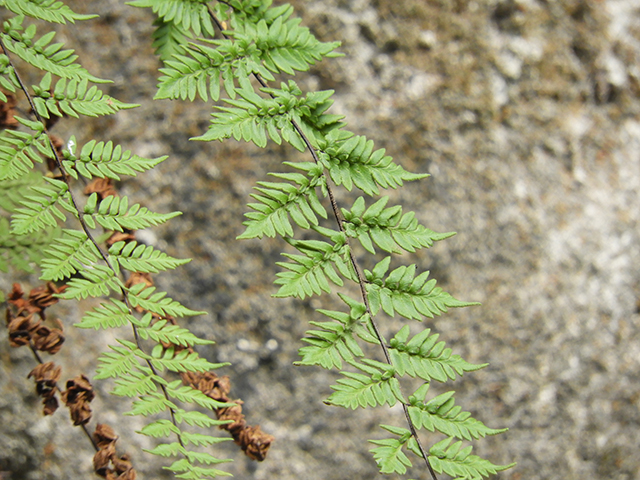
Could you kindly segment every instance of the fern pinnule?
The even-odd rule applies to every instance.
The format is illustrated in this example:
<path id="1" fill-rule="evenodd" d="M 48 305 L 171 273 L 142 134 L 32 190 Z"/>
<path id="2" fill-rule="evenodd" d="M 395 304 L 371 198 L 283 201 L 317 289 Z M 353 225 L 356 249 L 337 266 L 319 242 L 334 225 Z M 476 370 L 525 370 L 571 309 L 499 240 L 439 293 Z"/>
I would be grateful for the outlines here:
<path id="1" fill-rule="evenodd" d="M 97 15 L 93 15 L 79 14 L 73 11 L 66 5 L 59 1 L 53 0 L 46 0 L 38 2 L 29 2 L 18 0 L 4 0 L 3 4 L 9 10 L 18 15 L 22 15 L 52 23 L 66 24 L 68 22 L 73 23 L 77 20 L 88 20 L 97 17 Z"/>

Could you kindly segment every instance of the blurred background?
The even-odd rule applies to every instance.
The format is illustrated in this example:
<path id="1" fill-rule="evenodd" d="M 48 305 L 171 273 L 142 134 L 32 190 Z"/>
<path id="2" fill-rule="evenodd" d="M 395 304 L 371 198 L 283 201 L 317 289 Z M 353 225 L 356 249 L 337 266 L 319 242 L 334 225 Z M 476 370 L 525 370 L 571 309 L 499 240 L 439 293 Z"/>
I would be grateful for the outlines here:
<path id="1" fill-rule="evenodd" d="M 345 57 L 326 61 L 296 79 L 303 89 L 335 89 L 334 113 L 345 114 L 351 131 L 373 139 L 409 171 L 431 173 L 431 177 L 388 194 L 432 230 L 459 232 L 456 236 L 400 260 L 430 271 L 439 284 L 458 299 L 482 302 L 482 306 L 455 310 L 426 324 L 468 361 L 490 365 L 455 382 L 456 402 L 490 427 L 508 427 L 510 432 L 474 443 L 474 452 L 500 464 L 516 461 L 518 466 L 494 478 L 520 480 L 607 478 L 620 480 L 640 478 L 640 411 L 640 241 L 640 5 L 634 0 L 301 0 L 292 2 L 303 21 L 322 41 L 340 40 Z M 140 156 L 170 156 L 159 168 L 118 185 L 121 193 L 155 211 L 185 213 L 165 226 L 141 233 L 145 241 L 192 262 L 173 273 L 156 276 L 157 286 L 191 308 L 210 312 L 185 322 L 195 332 L 218 343 L 201 353 L 212 361 L 229 361 L 233 398 L 241 398 L 249 421 L 277 437 L 264 463 L 251 462 L 229 444 L 215 451 L 235 460 L 224 469 L 243 479 L 366 480 L 378 476 L 366 439 L 383 437 L 379 422 L 403 426 L 399 408 L 350 412 L 323 404 L 337 375 L 319 368 L 293 366 L 315 308 L 342 308 L 336 298 L 272 299 L 282 240 L 236 241 L 253 185 L 270 171 L 286 171 L 283 160 L 306 159 L 288 146 L 259 149 L 234 141 L 212 144 L 187 141 L 207 130 L 211 104 L 153 101 L 159 65 L 151 47 L 152 13 L 111 0 L 67 2 L 76 11 L 100 14 L 98 19 L 58 29 L 62 39 L 79 54 L 81 63 L 94 75 L 115 80 L 105 91 L 122 101 L 143 104 L 139 108 L 87 123 L 60 122 L 59 135 L 75 134 L 79 142 L 112 139 Z M 4 336 L 0 341 L 0 468 L 10 480 L 90 478 L 92 450 L 80 431 L 73 428 L 63 407 L 53 417 L 43 417 L 28 373 L 35 365 L 28 351 L 10 349 Z M 95 421 L 112 425 L 120 437 L 117 448 L 130 454 L 141 478 L 165 478 L 161 462 L 141 452 L 150 444 L 134 432 L 140 425 L 118 414 L 130 406 L 108 395 L 110 383 L 96 382 Z M 63 379 L 95 371 L 95 353 L 113 341 L 113 333 L 71 329 L 82 313 L 76 305 L 60 305 L 57 311 L 66 326 L 67 344 L 53 360 L 63 364 Z M 389 335 L 401 322 L 380 319 Z M 1 276 L 0 287 L 6 291 L 15 277 Z M 427 479 L 427 473 L 415 467 L 410 478 Z M 425 442 L 432 443 L 442 437 L 424 435 Z M 352 196 L 339 197 L 349 207 Z"/>

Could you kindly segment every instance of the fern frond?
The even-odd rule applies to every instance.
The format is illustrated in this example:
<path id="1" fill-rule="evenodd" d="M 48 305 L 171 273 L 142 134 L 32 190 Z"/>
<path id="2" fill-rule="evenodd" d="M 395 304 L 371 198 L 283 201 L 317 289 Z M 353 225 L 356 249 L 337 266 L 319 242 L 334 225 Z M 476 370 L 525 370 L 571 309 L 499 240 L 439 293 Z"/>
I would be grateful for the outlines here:
<path id="1" fill-rule="evenodd" d="M 177 26 L 185 30 L 192 30 L 198 36 L 205 34 L 212 37 L 216 34 L 208 13 L 205 0 L 136 0 L 127 2 L 128 5 L 138 7 L 149 8 L 165 22 L 172 22 Z"/>
<path id="2" fill-rule="evenodd" d="M 101 259 L 99 252 L 94 244 L 83 231 L 63 229 L 63 235 L 55 239 L 43 254 L 45 258 L 40 262 L 41 274 L 40 279 L 50 281 L 57 281 L 69 277 L 85 267 L 93 264 L 97 262 Z"/>
<path id="3" fill-rule="evenodd" d="M 5 54 L 0 54 L 0 87 L 12 93 L 21 88 L 20 82 L 18 80 L 14 68 L 11 64 L 9 59 Z M 6 103 L 8 99 L 4 93 L 0 92 L 0 100 Z"/>
<path id="4" fill-rule="evenodd" d="M 151 245 L 138 244 L 135 240 L 127 243 L 122 241 L 113 244 L 109 250 L 109 255 L 116 258 L 121 267 L 131 271 L 155 273 L 176 268 L 181 265 L 188 263 L 191 259 L 179 259 L 172 257 L 161 251 L 154 249 Z"/>
<path id="5" fill-rule="evenodd" d="M 123 150 L 120 145 L 113 145 L 112 141 L 102 142 L 90 141 L 83 146 L 78 157 L 71 151 L 76 144 L 75 136 L 72 136 L 69 141 L 69 150 L 63 150 L 64 158 L 62 162 L 69 174 L 77 179 L 77 172 L 83 176 L 90 179 L 94 177 L 105 178 L 105 177 L 120 181 L 119 175 L 137 176 L 137 173 L 149 170 L 169 157 L 165 156 L 154 158 L 146 158 L 131 154 L 130 150 Z"/>
<path id="6" fill-rule="evenodd" d="M 513 467 L 515 463 L 507 465 L 496 465 L 487 460 L 475 455 L 471 455 L 472 447 L 462 448 L 462 442 L 460 441 L 450 445 L 453 438 L 447 438 L 437 443 L 430 448 L 429 455 L 429 461 L 433 469 L 438 473 L 445 473 L 451 476 L 455 480 L 477 480 L 507 469 Z"/>
<path id="7" fill-rule="evenodd" d="M 10 265 L 18 270 L 30 273 L 35 272 L 31 264 L 40 264 L 42 261 L 43 253 L 50 245 L 53 240 L 60 236 L 60 229 L 45 229 L 29 235 L 16 236 L 11 234 L 10 229 L 9 222 L 5 217 L 0 217 L 0 271 L 7 273 Z"/>
<path id="8" fill-rule="evenodd" d="M 94 379 L 103 379 L 123 376 L 139 367 L 139 361 L 131 347 L 122 341 L 121 342 L 127 346 L 110 345 L 109 347 L 112 351 L 103 352 L 98 359 L 98 365 Z"/>
<path id="9" fill-rule="evenodd" d="M 178 302 L 166 296 L 166 292 L 159 292 L 155 293 L 155 287 L 148 287 L 143 283 L 132 286 L 127 290 L 130 302 L 133 308 L 139 307 L 150 312 L 155 313 L 161 316 L 168 316 L 181 317 L 188 316 L 203 315 L 207 313 L 203 311 L 196 311 L 189 309 Z"/>
<path id="10" fill-rule="evenodd" d="M 445 348 L 445 341 L 438 342 L 439 334 L 431 334 L 431 329 L 426 329 L 416 335 L 407 342 L 409 334 L 409 326 L 405 325 L 390 342 L 389 352 L 394 366 L 400 376 L 406 374 L 412 377 L 419 377 L 427 381 L 433 379 L 443 383 L 450 379 L 455 379 L 456 375 L 462 376 L 466 372 L 475 371 L 487 366 L 489 364 L 472 364 L 464 360 L 458 355 L 453 355 L 451 348 Z"/>
<path id="11" fill-rule="evenodd" d="M 107 95 L 95 86 L 89 87 L 88 79 L 76 80 L 70 80 L 67 85 L 67 79 L 61 78 L 56 84 L 51 94 L 51 75 L 48 71 L 41 81 L 39 86 L 33 86 L 34 93 L 32 98 L 37 111 L 43 118 L 50 118 L 50 114 L 61 117 L 65 114 L 78 119 L 80 115 L 94 117 L 112 114 L 124 109 L 131 109 L 140 105 L 134 104 L 127 104 Z"/>
<path id="12" fill-rule="evenodd" d="M 169 400 L 167 400 L 163 394 L 159 392 L 155 392 L 140 397 L 133 402 L 131 410 L 123 414 L 133 416 L 143 415 L 144 416 L 154 415 L 166 411 L 170 409 L 174 410 L 178 408 L 174 403 Z"/>
<path id="13" fill-rule="evenodd" d="M 362 357 L 364 353 L 354 338 L 354 334 L 361 336 L 371 336 L 366 327 L 371 323 L 364 304 L 355 301 L 344 295 L 338 294 L 351 308 L 350 313 L 319 309 L 315 310 L 337 322 L 309 322 L 322 330 L 310 330 L 306 332 L 307 337 L 301 339 L 310 345 L 299 348 L 299 354 L 303 359 L 295 365 L 319 365 L 327 369 L 335 368 L 342 369 L 342 360 L 349 362 L 354 361 L 356 357 Z"/>
<path id="14" fill-rule="evenodd" d="M 159 16 L 152 24 L 156 28 L 152 35 L 153 42 L 151 47 L 155 48 L 155 54 L 159 56 L 160 60 L 164 62 L 170 59 L 175 55 L 184 54 L 188 40 L 192 38 L 190 32 L 172 21 L 166 21 Z"/>
<path id="15" fill-rule="evenodd" d="M 145 339 L 150 338 L 159 343 L 161 342 L 188 347 L 195 345 L 199 345 L 214 344 L 215 342 L 199 338 L 193 334 L 187 329 L 168 323 L 167 320 L 159 320 L 152 327 L 138 328 L 138 332 L 141 338 Z"/>
<path id="16" fill-rule="evenodd" d="M 215 437 L 213 436 L 195 433 L 185 431 L 181 433 L 181 439 L 187 444 L 191 444 L 201 446 L 207 446 L 233 440 L 229 437 Z M 196 459 L 202 463 L 207 463 L 198 459 Z"/>
<path id="17" fill-rule="evenodd" d="M 212 116 L 211 125 L 206 133 L 192 139 L 207 141 L 222 140 L 233 137 L 235 139 L 254 143 L 260 147 L 266 146 L 268 137 L 279 145 L 283 139 L 300 151 L 304 151 L 306 146 L 300 135 L 294 128 L 291 121 L 305 128 L 305 132 L 313 142 L 317 136 L 312 127 L 320 123 L 319 118 L 323 115 L 319 111 L 324 111 L 331 103 L 329 99 L 333 91 L 315 92 L 302 97 L 302 92 L 291 79 L 288 84 L 281 83 L 281 89 L 261 89 L 272 97 L 264 98 L 255 93 L 250 84 L 234 90 L 242 99 L 226 99 L 225 101 L 230 107 L 217 107 Z"/>
<path id="18" fill-rule="evenodd" d="M 181 430 L 170 421 L 165 419 L 159 419 L 149 424 L 145 425 L 142 429 L 136 432 L 154 438 L 167 437 L 173 434 L 180 434 Z"/>
<path id="19" fill-rule="evenodd" d="M 11 233 L 17 235 L 23 235 L 32 233 L 50 227 L 57 227 L 57 220 L 65 221 L 67 217 L 57 208 L 60 206 L 67 210 L 71 210 L 70 199 L 67 183 L 51 178 L 43 177 L 47 183 L 43 186 L 31 186 L 30 191 L 36 193 L 32 195 L 25 195 L 24 199 L 21 203 L 22 207 L 18 208 L 12 216 L 11 225 Z"/>
<path id="20" fill-rule="evenodd" d="M 176 353 L 173 347 L 165 349 L 160 344 L 154 347 L 151 357 L 144 357 L 149 359 L 154 367 L 161 371 L 167 370 L 175 372 L 204 372 L 220 368 L 229 365 L 229 363 L 212 363 L 201 357 L 195 352 L 187 350 L 183 350 Z M 170 386 L 167 387 L 169 394 L 182 401 L 209 402 L 208 404 L 213 405 L 209 400 L 218 404 L 222 403 L 211 399 L 205 395 L 206 400 L 202 400 L 200 396 L 196 392 L 200 392 L 190 387 L 186 387 L 190 390 L 174 388 L 169 392 Z M 192 400 L 183 400 L 186 398 L 192 398 Z"/>
<path id="21" fill-rule="evenodd" d="M 119 396 L 132 397 L 147 395 L 157 392 L 158 388 L 158 384 L 167 384 L 163 378 L 156 375 L 147 367 L 139 366 L 137 370 L 130 371 L 123 375 L 119 376 L 115 381 L 115 386 L 111 392 L 115 395 Z"/>
<path id="22" fill-rule="evenodd" d="M 68 22 L 73 23 L 77 20 L 86 20 L 96 18 L 98 15 L 93 15 L 79 14 L 73 11 L 66 5 L 59 1 L 55 0 L 26 1 L 22 0 L 4 0 L 3 3 L 5 7 L 14 13 L 53 23 L 65 24 Z"/>
<path id="23" fill-rule="evenodd" d="M 16 180 L 31 173 L 35 163 L 43 163 L 43 156 L 52 157 L 51 147 L 48 142 L 48 138 L 44 132 L 44 126 L 39 122 L 35 122 L 15 116 L 15 118 L 23 125 L 28 127 L 33 133 L 7 129 L 3 130 L 0 136 L 0 181 L 11 180 Z"/>
<path id="24" fill-rule="evenodd" d="M 205 428 L 223 425 L 229 423 L 229 421 L 221 420 L 217 420 L 210 417 L 203 413 L 196 411 L 186 411 L 182 409 L 177 409 L 175 412 L 175 418 L 178 423 L 185 423 L 192 426 L 197 426 Z"/>
<path id="25" fill-rule="evenodd" d="M 40 186 L 44 183 L 43 176 L 40 172 L 33 170 L 21 175 L 17 178 L 13 179 L 6 178 L 0 180 L 0 208 L 9 214 L 14 213 L 19 206 L 20 202 L 24 199 L 24 196 L 32 186 Z M 2 165 L 2 148 L 0 145 L 0 165 Z"/>
<path id="26" fill-rule="evenodd" d="M 424 428 L 432 432 L 438 431 L 450 437 L 468 440 L 476 439 L 490 435 L 495 435 L 507 431 L 507 428 L 499 429 L 493 429 L 486 426 L 480 421 L 473 418 L 469 412 L 463 412 L 460 406 L 455 406 L 454 392 L 450 391 L 437 396 L 425 403 L 426 397 L 430 383 L 426 383 L 417 390 L 409 399 L 410 406 L 408 408 L 409 415 L 416 428 Z"/>
<path id="27" fill-rule="evenodd" d="M 116 275 L 110 267 L 99 264 L 94 264 L 89 268 L 81 269 L 80 274 L 85 278 L 73 278 L 68 281 L 66 290 L 62 293 L 56 295 L 60 298 L 67 299 L 84 299 L 88 297 L 97 297 L 109 295 L 110 291 L 119 292 L 124 288 L 124 284 Z"/>
<path id="28" fill-rule="evenodd" d="M 179 478 L 189 480 L 203 480 L 206 478 L 215 478 L 219 476 L 232 476 L 232 474 L 215 468 L 203 467 L 192 465 L 188 459 L 181 459 L 176 461 L 170 466 L 162 468 L 172 471 L 178 479 Z M 220 460 L 218 463 L 227 462 L 231 460 Z"/>
<path id="29" fill-rule="evenodd" d="M 337 380 L 338 385 L 330 386 L 335 391 L 324 403 L 340 406 L 347 408 L 355 409 L 359 407 L 376 406 L 387 403 L 391 408 L 397 401 L 404 402 L 400 387 L 393 368 L 388 364 L 365 358 L 362 363 L 348 362 L 354 367 L 366 373 L 364 374 L 344 371 L 340 372 L 344 377 Z"/>
<path id="30" fill-rule="evenodd" d="M 39 69 L 53 74 L 62 78 L 80 80 L 85 79 L 94 83 L 110 83 L 110 81 L 101 79 L 92 75 L 79 64 L 74 62 L 77 58 L 72 49 L 62 50 L 63 43 L 50 44 L 54 37 L 56 32 L 52 31 L 44 35 L 34 42 L 37 27 L 33 24 L 29 25 L 26 29 L 22 26 L 23 16 L 19 15 L 6 21 L 4 31 L 0 36 L 6 48 L 27 63 Z"/>
<path id="31" fill-rule="evenodd" d="M 388 438 L 380 440 L 369 440 L 369 442 L 379 446 L 370 450 L 372 453 L 381 473 L 392 473 L 405 474 L 408 468 L 413 465 L 402 449 L 407 443 L 411 437 L 411 432 L 407 429 L 386 425 L 380 425 L 380 427 L 398 436 L 398 438 Z"/>
<path id="32" fill-rule="evenodd" d="M 312 225 L 317 226 L 319 222 L 317 217 L 327 218 L 326 209 L 321 204 L 316 191 L 317 186 L 324 187 L 324 179 L 321 166 L 307 162 L 297 164 L 285 163 L 304 171 L 306 175 L 298 173 L 271 173 L 275 177 L 294 182 L 297 186 L 290 183 L 258 182 L 259 187 L 254 188 L 261 193 L 250 195 L 260 203 L 251 203 L 247 205 L 255 211 L 244 214 L 249 220 L 242 223 L 248 228 L 237 239 L 260 238 L 264 236 L 273 237 L 277 234 L 283 236 L 293 236 L 293 231 L 289 217 L 300 227 L 307 229 Z"/>
<path id="33" fill-rule="evenodd" d="M 255 23 L 251 22 L 245 22 L 238 24 L 234 30 L 229 33 L 241 48 L 245 46 L 246 56 L 250 52 L 262 62 L 267 69 L 276 74 L 283 73 L 294 75 L 296 71 L 306 71 L 319 60 L 326 56 L 338 56 L 333 51 L 340 46 L 340 42 L 334 42 L 326 43 L 318 41 L 310 32 L 308 28 L 300 26 L 301 19 L 297 18 L 286 19 L 284 15 L 276 17 L 269 25 L 264 18 Z M 274 78 L 270 75 L 265 78 L 272 80 Z M 253 51 L 250 47 L 254 47 L 258 52 Z"/>
<path id="34" fill-rule="evenodd" d="M 174 212 L 167 214 L 152 212 L 136 203 L 129 208 L 128 203 L 128 198 L 125 196 L 121 197 L 109 196 L 104 199 L 97 205 L 97 194 L 93 193 L 88 199 L 84 209 L 84 220 L 90 228 L 96 228 L 96 223 L 107 230 L 113 230 L 121 232 L 125 229 L 134 230 L 138 230 L 161 224 L 181 214 L 181 212 Z"/>
<path id="35" fill-rule="evenodd" d="M 90 311 L 86 312 L 79 323 L 74 324 L 75 327 L 88 329 L 92 328 L 96 330 L 103 329 L 115 328 L 127 325 L 131 323 L 136 323 L 136 319 L 130 314 L 126 304 L 118 300 L 112 298 L 108 302 L 104 302 L 99 306 Z"/>
<path id="36" fill-rule="evenodd" d="M 288 258 L 290 262 L 278 262 L 276 263 L 287 271 L 276 273 L 277 278 L 274 283 L 282 287 L 272 296 L 277 297 L 293 296 L 303 299 L 307 296 L 331 291 L 328 280 L 340 287 L 345 283 L 335 270 L 337 269 L 343 277 L 350 279 L 354 278 L 349 261 L 349 250 L 344 234 L 339 232 L 333 232 L 332 240 L 333 244 L 317 240 L 296 240 L 288 238 L 285 240 L 304 255 L 298 255 L 283 253 L 282 255 Z"/>
<path id="37" fill-rule="evenodd" d="M 373 150 L 374 143 L 362 136 L 354 136 L 351 132 L 335 129 L 327 133 L 325 140 L 318 142 L 318 157 L 329 173 L 333 182 L 337 185 L 343 185 L 347 190 L 351 191 L 354 185 L 368 195 L 379 195 L 379 188 L 396 188 L 402 186 L 404 181 L 413 181 L 427 177 L 427 174 L 415 174 L 408 172 L 402 167 L 394 162 L 391 157 L 385 154 L 385 149 Z"/>
<path id="38" fill-rule="evenodd" d="M 436 285 L 435 279 L 428 280 L 429 272 L 424 272 L 414 278 L 416 266 L 412 265 L 399 267 L 391 272 L 385 280 L 384 276 L 390 266 L 390 257 L 386 257 L 374 267 L 372 271 L 364 270 L 365 277 L 368 283 L 366 287 L 374 316 L 381 308 L 388 316 L 394 316 L 395 312 L 404 317 L 410 319 L 420 320 L 424 316 L 432 318 L 445 312 L 451 307 L 463 307 L 479 304 L 474 302 L 463 302 L 456 299 Z"/>
<path id="39" fill-rule="evenodd" d="M 342 212 L 345 219 L 344 225 L 348 236 L 358 239 L 362 245 L 368 252 L 375 254 L 374 243 L 383 250 L 390 253 L 400 253 L 399 247 L 409 252 L 414 252 L 418 249 L 431 247 L 435 241 L 442 240 L 454 236 L 455 232 L 443 233 L 437 233 L 419 224 L 413 211 L 402 215 L 402 208 L 399 204 L 390 208 L 384 208 L 390 198 L 385 196 L 365 210 L 364 198 L 360 197 L 355 201 L 350 211 L 343 208 Z"/>

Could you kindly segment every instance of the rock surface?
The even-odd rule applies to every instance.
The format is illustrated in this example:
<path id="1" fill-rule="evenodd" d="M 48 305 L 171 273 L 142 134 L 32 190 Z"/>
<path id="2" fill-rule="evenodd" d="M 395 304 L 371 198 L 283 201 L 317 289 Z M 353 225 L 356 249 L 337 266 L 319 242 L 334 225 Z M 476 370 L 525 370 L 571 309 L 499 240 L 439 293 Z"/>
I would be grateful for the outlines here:
<path id="1" fill-rule="evenodd" d="M 519 462 L 517 467 L 495 477 L 516 480 L 607 478 L 620 480 L 639 478 L 640 403 L 640 208 L 640 11 L 635 0 L 493 0 L 471 1 L 447 0 L 297 0 L 297 13 L 322 41 L 342 40 L 345 57 L 324 62 L 298 81 L 307 89 L 336 89 L 335 111 L 346 115 L 351 131 L 369 136 L 409 171 L 428 172 L 433 176 L 389 194 L 431 229 L 459 233 L 429 250 L 402 258 L 432 272 L 442 287 L 460 299 L 478 301 L 484 305 L 453 311 L 429 323 L 455 351 L 470 361 L 491 365 L 454 383 L 458 404 L 492 427 L 509 427 L 509 433 L 474 443 L 477 452 L 497 463 Z M 312 309 L 337 307 L 329 298 L 295 301 L 270 298 L 282 244 L 279 240 L 235 242 L 252 186 L 270 171 L 284 171 L 281 161 L 301 157 L 289 148 L 271 145 L 264 151 L 238 143 L 206 144 L 187 141 L 207 128 L 210 105 L 153 101 L 158 65 L 150 45 L 152 14 L 114 0 L 68 2 L 74 9 L 102 15 L 89 23 L 58 29 L 92 74 L 114 80 L 107 93 L 142 107 L 110 117 L 67 127 L 80 141 L 112 139 L 143 156 L 171 155 L 157 170 L 120 184 L 121 191 L 155 211 L 184 211 L 180 218 L 148 233 L 145 240 L 193 262 L 173 273 L 156 277 L 160 287 L 190 307 L 211 313 L 188 321 L 189 328 L 218 344 L 201 352 L 213 361 L 231 361 L 232 394 L 244 400 L 247 419 L 278 438 L 264 463 L 250 462 L 230 445 L 217 450 L 236 460 L 225 468 L 239 478 L 293 480 L 367 479 L 378 475 L 366 439 L 380 437 L 379 422 L 402 425 L 402 411 L 383 409 L 351 412 L 323 405 L 336 376 L 318 368 L 292 367 L 309 321 L 318 318 Z M 28 352 L 14 351 L 1 339 L 0 471 L 13 472 L 9 479 L 84 479 L 91 475 L 91 447 L 61 409 L 54 417 L 39 418 L 39 403 L 26 376 L 34 364 Z M 132 431 L 140 427 L 117 413 L 129 407 L 108 396 L 109 385 L 99 383 L 95 408 L 97 421 L 111 424 L 121 437 L 118 446 L 131 454 L 141 478 L 165 478 L 158 462 L 140 451 L 150 445 Z M 95 370 L 93 351 L 101 351 L 113 335 L 67 328 L 69 346 L 58 355 L 66 378 Z M 68 306 L 63 319 L 68 327 L 78 319 L 81 311 Z M 412 478 L 428 478 L 416 468 Z M 392 332 L 400 323 L 388 321 Z M 13 280 L 2 278 L 3 289 Z"/>

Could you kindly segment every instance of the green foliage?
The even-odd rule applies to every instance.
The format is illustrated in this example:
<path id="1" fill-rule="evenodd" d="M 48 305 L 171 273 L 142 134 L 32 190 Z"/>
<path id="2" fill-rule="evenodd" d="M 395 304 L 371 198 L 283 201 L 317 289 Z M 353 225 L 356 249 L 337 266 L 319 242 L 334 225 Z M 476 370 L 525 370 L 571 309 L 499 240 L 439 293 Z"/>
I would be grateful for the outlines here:
<path id="1" fill-rule="evenodd" d="M 380 197 L 382 189 L 397 188 L 428 175 L 408 172 L 369 139 L 346 130 L 342 115 L 330 114 L 333 90 L 304 93 L 291 78 L 276 87 L 266 84 L 304 71 L 337 53 L 339 42 L 321 42 L 295 17 L 289 4 L 272 7 L 271 0 L 229 0 L 211 5 L 206 0 L 134 0 L 130 6 L 151 8 L 156 16 L 151 42 L 163 62 L 155 99 L 215 101 L 209 128 L 194 141 L 243 140 L 264 148 L 269 142 L 287 143 L 308 155 L 305 161 L 284 163 L 291 171 L 270 174 L 275 180 L 257 182 L 239 239 L 281 236 L 295 253 L 288 250 L 276 276 L 277 297 L 307 298 L 355 285 L 362 295 L 361 302 L 338 292 L 349 311 L 317 309 L 329 321 L 315 322 L 306 333 L 298 364 L 341 370 L 326 404 L 351 408 L 401 405 L 409 428 L 381 425 L 392 437 L 372 441 L 372 453 L 382 473 L 407 474 L 413 453 L 431 470 L 461 479 L 479 479 L 510 467 L 497 465 L 475 455 L 454 438 L 471 441 L 507 430 L 489 428 L 456 405 L 452 391 L 427 399 L 430 381 L 448 382 L 486 365 L 473 365 L 452 352 L 429 325 L 411 337 L 406 324 L 387 342 L 387 327 L 376 316 L 381 312 L 411 320 L 433 319 L 452 308 L 476 305 L 453 298 L 414 264 L 389 268 L 398 254 L 429 248 L 454 234 L 430 231 L 400 205 L 387 207 L 389 197 L 357 198 L 349 209 L 339 207 L 338 186 L 350 192 L 355 187 L 369 197 Z M 56 34 L 50 27 L 39 37 L 37 20 L 62 24 L 93 17 L 74 13 L 62 3 L 51 0 L 0 0 L 0 6 L 16 15 L 6 17 L 0 36 L 5 54 L 0 54 L 0 100 L 7 101 L 7 93 L 24 94 L 33 106 L 32 118 L 15 117 L 20 126 L 0 132 L 0 205 L 5 213 L 0 218 L 0 271 L 12 265 L 28 270 L 35 261 L 44 280 L 67 283 L 59 299 L 103 298 L 100 305 L 85 313 L 77 327 L 98 330 L 128 326 L 134 332 L 133 339 L 121 338 L 99 357 L 96 379 L 114 378 L 113 394 L 134 399 L 129 415 L 154 416 L 139 432 L 145 436 L 170 439 L 147 452 L 174 459 L 168 468 L 179 478 L 204 479 L 228 474 L 211 466 L 227 461 L 192 449 L 226 440 L 182 428 L 218 426 L 222 423 L 205 414 L 180 408 L 184 402 L 210 411 L 230 406 L 166 376 L 168 372 L 206 372 L 226 366 L 200 357 L 191 347 L 213 343 L 174 323 L 173 317 L 201 315 L 145 283 L 125 283 L 131 272 L 154 273 L 174 269 L 187 262 L 127 238 L 104 243 L 115 232 L 125 233 L 162 224 L 181 213 L 155 213 L 122 197 L 93 194 L 81 201 L 71 184 L 80 177 L 116 180 L 149 170 L 167 158 L 141 158 L 111 141 L 90 140 L 79 146 L 72 135 L 62 152 L 54 150 L 47 126 L 54 117 L 96 117 L 135 107 L 104 94 L 96 84 L 107 83 L 84 70 L 73 51 L 54 41 Z M 44 73 L 29 91 L 19 80 L 14 58 Z M 424 451 L 415 433 L 418 428 L 446 438 Z M 361 248 L 371 256 L 379 249 L 390 254 L 369 270 L 362 268 Z M 425 381 L 406 401 L 401 388 L 407 376 Z M 54 164 L 60 174 L 33 172 L 45 163 Z M 59 227 L 68 214 L 77 227 Z"/>
<path id="2" fill-rule="evenodd" d="M 42 280 L 66 283 L 66 288 L 56 295 L 65 301 L 104 297 L 100 304 L 84 314 L 77 326 L 86 329 L 109 329 L 127 326 L 134 331 L 133 341 L 123 338 L 122 330 L 116 334 L 118 343 L 100 355 L 94 380 L 114 378 L 113 394 L 134 399 L 131 415 L 165 415 L 165 419 L 156 419 L 140 430 L 143 435 L 177 437 L 178 441 L 152 449 L 151 453 L 180 457 L 169 468 L 179 473 L 180 478 L 206 478 L 226 473 L 205 466 L 225 462 L 208 453 L 193 452 L 193 447 L 210 446 L 227 439 L 184 430 L 181 424 L 204 428 L 221 425 L 213 411 L 231 405 L 213 399 L 179 380 L 170 381 L 165 378 L 168 372 L 209 372 L 228 364 L 208 362 L 190 347 L 214 343 L 198 337 L 168 318 L 203 314 L 186 307 L 143 283 L 124 285 L 131 273 L 155 273 L 177 268 L 190 260 L 172 257 L 152 247 L 130 240 L 105 243 L 114 232 L 132 232 L 164 223 L 180 213 L 155 213 L 137 204 L 131 205 L 127 197 L 91 195 L 83 202 L 71 183 L 80 177 L 116 180 L 150 170 L 168 157 L 142 158 L 111 141 L 90 140 L 80 147 L 73 134 L 62 151 L 54 150 L 50 133 L 53 117 L 92 118 L 136 107 L 105 94 L 96 84 L 108 82 L 92 75 L 82 67 L 73 51 L 54 41 L 56 34 L 50 26 L 44 25 L 48 32 L 38 36 L 42 26 L 24 18 L 64 24 L 94 17 L 77 14 L 62 3 L 51 0 L 5 0 L 0 3 L 7 13 L 0 36 L 5 54 L 0 55 L 0 87 L 15 96 L 24 95 L 32 109 L 30 118 L 13 116 L 19 125 L 0 132 L 0 268 L 5 273 L 11 266 L 32 272 L 37 265 Z M 185 49 L 170 42 L 179 43 L 190 36 L 188 29 L 214 34 L 205 3 L 166 2 L 156 10 L 163 18 L 156 33 L 157 47 L 167 54 Z M 25 62 L 20 66 L 44 71 L 38 82 L 29 89 L 20 81 L 15 65 L 18 58 Z M 210 415 L 180 408 L 181 403 L 207 409 Z M 48 165 L 51 172 L 36 172 L 40 165 Z M 0 100 L 8 102 L 8 95 L 0 92 Z M 191 11 L 191 21 L 180 15 Z"/>

